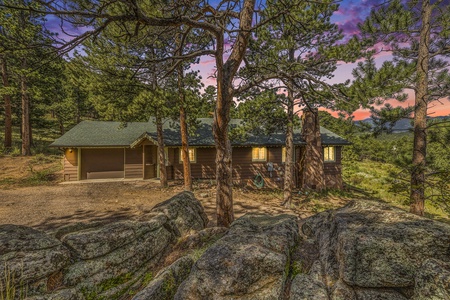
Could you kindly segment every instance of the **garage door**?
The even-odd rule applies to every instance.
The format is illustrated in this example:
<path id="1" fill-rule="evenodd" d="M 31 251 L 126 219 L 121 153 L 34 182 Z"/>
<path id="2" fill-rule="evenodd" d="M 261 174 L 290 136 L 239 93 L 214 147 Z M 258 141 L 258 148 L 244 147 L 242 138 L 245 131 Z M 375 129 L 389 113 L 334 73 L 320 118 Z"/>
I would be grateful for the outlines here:
<path id="1" fill-rule="evenodd" d="M 82 149 L 81 154 L 81 164 L 82 168 L 81 179 L 95 179 L 118 178 L 124 178 L 124 149 L 120 148 L 118 149 Z"/>

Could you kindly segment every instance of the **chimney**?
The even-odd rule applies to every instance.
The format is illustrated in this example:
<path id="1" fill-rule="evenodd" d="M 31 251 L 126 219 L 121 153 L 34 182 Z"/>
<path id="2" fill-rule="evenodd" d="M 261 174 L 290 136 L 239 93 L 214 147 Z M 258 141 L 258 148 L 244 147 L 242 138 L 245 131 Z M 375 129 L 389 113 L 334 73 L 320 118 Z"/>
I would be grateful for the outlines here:
<path id="1" fill-rule="evenodd" d="M 301 168 L 300 175 L 302 188 L 317 190 L 321 190 L 325 188 L 325 184 L 323 154 L 318 113 L 318 108 L 306 108 L 303 110 L 302 121 L 302 137 L 306 144 L 300 153 L 302 154 L 301 161 Z"/>

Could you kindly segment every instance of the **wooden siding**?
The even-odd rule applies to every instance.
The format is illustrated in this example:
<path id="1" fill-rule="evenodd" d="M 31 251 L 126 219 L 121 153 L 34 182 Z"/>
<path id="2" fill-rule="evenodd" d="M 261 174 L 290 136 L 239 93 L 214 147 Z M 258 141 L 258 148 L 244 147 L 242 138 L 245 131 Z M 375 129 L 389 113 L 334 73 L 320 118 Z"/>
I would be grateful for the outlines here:
<path id="1" fill-rule="evenodd" d="M 341 163 L 342 157 L 342 146 L 335 146 L 336 151 L 335 154 L 335 161 L 331 162 L 324 162 L 324 170 L 325 188 L 342 188 L 342 174 L 341 176 L 342 167 Z M 302 173 L 300 169 L 297 184 L 301 189 L 301 184 L 302 180 L 301 177 Z M 299 150 L 300 155 L 303 149 L 303 148 Z"/>
<path id="2" fill-rule="evenodd" d="M 233 179 L 241 182 L 249 179 L 253 180 L 258 173 L 260 174 L 265 178 L 272 178 L 272 180 L 282 180 L 284 176 L 284 165 L 282 162 L 282 147 L 267 147 L 267 161 L 261 162 L 256 162 L 252 161 L 252 147 L 240 147 L 233 149 Z M 267 165 L 268 161 L 273 163 L 274 171 L 272 171 L 272 176 L 270 176 L 270 173 L 267 169 Z"/>
<path id="3" fill-rule="evenodd" d="M 259 173 L 265 177 L 271 177 L 267 169 L 267 162 L 272 162 L 274 166 L 274 170 L 272 173 L 272 178 L 277 179 L 283 177 L 284 167 L 282 163 L 282 147 L 267 147 L 267 161 L 263 162 L 252 162 L 252 147 L 235 147 L 233 150 L 232 161 L 233 159 L 233 180 L 240 181 L 252 179 Z M 215 165 L 216 152 L 215 148 L 196 148 L 197 159 L 196 163 L 191 163 L 191 173 L 193 178 L 200 179 L 215 179 L 216 163 Z M 170 167 L 173 167 L 173 179 L 183 180 L 183 169 L 182 162 L 179 161 L 180 152 L 179 148 L 169 148 L 169 157 Z"/>
<path id="4" fill-rule="evenodd" d="M 196 148 L 196 162 L 191 164 L 191 177 L 198 179 L 215 179 L 215 173 L 216 169 L 215 165 L 216 149 L 211 147 L 209 148 Z M 173 174 L 173 179 L 183 179 L 183 164 L 180 160 L 180 148 L 170 148 L 169 158 L 170 164 L 172 167 L 171 173 Z"/>
<path id="5" fill-rule="evenodd" d="M 64 174 L 64 181 L 77 181 L 78 179 L 78 150 L 76 149 L 65 149 L 64 154 L 63 160 Z"/>
<path id="6" fill-rule="evenodd" d="M 125 159 L 124 174 L 125 178 L 143 178 L 143 167 L 142 163 L 143 159 L 142 151 L 143 151 L 142 147 L 136 147 L 138 148 L 129 149 L 125 149 Z"/>
<path id="7" fill-rule="evenodd" d="M 334 162 L 324 162 L 324 174 L 327 175 L 332 175 L 341 174 L 341 169 L 342 151 L 342 147 L 340 146 L 335 146 L 336 152 L 335 151 L 336 158 Z"/>
<path id="8" fill-rule="evenodd" d="M 99 172 L 97 173 L 106 172 L 122 172 L 123 175 L 124 167 L 124 148 L 112 148 L 110 149 L 82 149 L 81 154 L 81 179 L 87 179 L 87 172 Z M 98 175 L 94 177 L 99 178 Z M 112 178 L 110 177 L 103 177 L 106 178 Z M 104 173 L 107 174 L 112 174 L 110 173 Z"/>

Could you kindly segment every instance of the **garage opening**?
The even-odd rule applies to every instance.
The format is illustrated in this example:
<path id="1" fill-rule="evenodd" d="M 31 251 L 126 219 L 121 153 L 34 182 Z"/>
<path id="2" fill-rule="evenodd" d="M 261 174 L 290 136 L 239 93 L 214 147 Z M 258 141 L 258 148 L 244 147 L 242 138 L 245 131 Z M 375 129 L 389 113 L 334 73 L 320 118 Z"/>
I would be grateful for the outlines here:
<path id="1" fill-rule="evenodd" d="M 124 149 L 120 148 L 115 149 L 82 149 L 81 154 L 81 179 L 96 179 L 119 178 L 124 178 Z"/>

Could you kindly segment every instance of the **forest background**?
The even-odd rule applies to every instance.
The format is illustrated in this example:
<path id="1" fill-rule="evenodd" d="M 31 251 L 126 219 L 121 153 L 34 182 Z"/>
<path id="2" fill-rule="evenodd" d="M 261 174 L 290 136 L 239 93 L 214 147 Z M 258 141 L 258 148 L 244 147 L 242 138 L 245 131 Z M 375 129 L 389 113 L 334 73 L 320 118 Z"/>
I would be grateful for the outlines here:
<path id="1" fill-rule="evenodd" d="M 292 22 L 278 21 L 283 1 L 258 3 L 265 9 L 259 16 L 260 26 L 254 26 L 252 35 L 242 36 L 243 11 L 248 1 L 243 1 L 240 7 L 226 7 L 221 4 L 199 1 L 191 10 L 201 8 L 207 19 L 223 10 L 228 13 L 226 20 L 235 17 L 240 22 L 226 24 L 222 27 L 227 36 L 223 40 L 221 58 L 227 63 L 233 56 L 239 39 L 247 39 L 248 49 L 264 51 L 242 52 L 237 62 L 244 62 L 234 82 L 241 93 L 230 101 L 227 116 L 248 119 L 248 127 L 260 122 L 262 117 L 250 109 L 260 106 L 273 117 L 264 124 L 266 129 L 274 127 L 278 116 L 284 121 L 284 126 L 295 123 L 299 110 L 306 106 L 321 107 L 321 125 L 341 135 L 353 143 L 344 150 L 344 178 L 348 184 L 361 188 L 372 188 L 373 192 L 387 191 L 385 197 L 395 197 L 404 202 L 411 201 L 411 175 L 419 170 L 414 164 L 415 142 L 412 132 L 390 135 L 396 122 L 405 117 L 413 118 L 418 105 L 412 103 L 412 91 L 421 77 L 412 71 L 419 61 L 419 30 L 423 25 L 421 13 L 430 7 L 437 23 L 435 37 L 440 37 L 441 48 L 428 47 L 431 67 L 427 73 L 435 88 L 429 88 L 429 103 L 434 102 L 427 112 L 433 117 L 448 114 L 448 25 L 445 20 L 449 13 L 448 2 L 440 1 L 431 5 L 428 1 L 389 1 L 383 6 L 376 1 L 348 2 L 325 1 L 315 5 L 301 0 L 292 14 Z M 188 36 L 181 25 L 160 32 L 147 23 L 148 31 L 139 29 L 139 25 L 124 23 L 112 24 L 92 21 L 100 19 L 99 15 L 92 16 L 91 27 L 87 26 L 90 16 L 80 15 L 70 18 L 61 7 L 68 11 L 68 6 L 54 7 L 38 1 L 3 1 L 1 5 L 1 50 L 2 74 L 1 93 L 5 103 L 0 108 L 4 128 L 2 153 L 6 155 L 49 153 L 48 143 L 82 120 L 144 121 L 150 116 L 177 119 L 184 115 L 191 132 L 198 117 L 209 117 L 218 106 L 217 81 L 218 62 L 217 55 L 218 42 L 212 43 L 197 32 L 196 43 L 187 43 Z M 449 213 L 449 148 L 450 133 L 446 118 L 429 118 L 426 126 L 427 164 L 418 168 L 426 181 L 422 182 L 428 204 Z M 264 60 L 271 57 L 277 58 L 286 54 L 285 62 L 310 67 L 297 69 L 291 74 L 258 73 Z M 399 29 L 394 26 L 411 28 L 411 35 L 398 40 L 384 38 Z M 354 121 L 370 112 L 373 127 Z M 281 43 L 262 41 L 279 30 Z M 301 30 L 297 24 L 300 19 L 308 23 L 313 27 Z M 382 14 L 396 26 L 384 24 L 377 14 Z M 367 169 L 386 170 L 384 174 L 369 174 Z M 145 38 L 153 38 L 151 45 L 139 43 Z M 320 42 L 309 34 L 328 37 Z M 184 10 L 184 6 L 175 6 L 171 11 Z M 216 55 L 215 61 L 207 60 L 207 55 Z M 101 1 L 86 10 L 96 10 Z M 297 32 L 301 38 L 290 40 Z M 66 1 L 76 6 L 82 2 Z M 270 70 L 270 65 L 264 65 L 264 69 Z M 259 22 L 257 15 L 252 23 Z M 284 34 L 289 24 L 289 34 Z M 296 82 L 294 77 L 305 81 Z M 296 89 L 298 93 L 288 94 Z M 367 91 L 362 97 L 361 90 Z"/>

